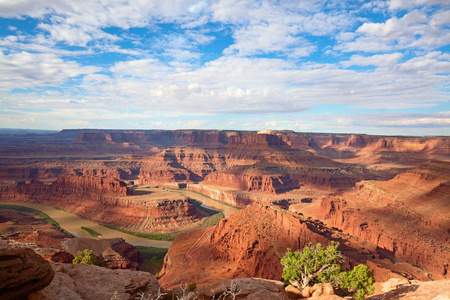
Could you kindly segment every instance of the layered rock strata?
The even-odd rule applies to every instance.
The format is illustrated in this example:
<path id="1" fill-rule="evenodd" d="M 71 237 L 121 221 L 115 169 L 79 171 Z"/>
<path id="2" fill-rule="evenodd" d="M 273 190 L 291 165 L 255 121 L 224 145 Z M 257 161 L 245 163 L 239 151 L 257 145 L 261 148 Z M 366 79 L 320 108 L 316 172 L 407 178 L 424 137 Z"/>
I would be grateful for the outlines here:
<path id="1" fill-rule="evenodd" d="M 269 279 L 281 279 L 282 267 L 279 262 L 281 257 L 285 254 L 286 248 L 299 249 L 311 242 L 315 243 L 319 242 L 326 245 L 330 242 L 324 237 L 310 230 L 307 223 L 294 215 L 279 210 L 275 208 L 259 204 L 254 204 L 246 209 L 236 212 L 229 218 L 223 219 L 214 227 L 204 228 L 181 234 L 176 238 L 165 258 L 163 269 L 160 273 L 160 284 L 167 289 L 181 284 L 195 281 L 199 287 L 228 278 L 249 277 L 259 277 Z"/>
<path id="2" fill-rule="evenodd" d="M 33 292 L 41 290 L 50 284 L 55 275 L 53 270 L 49 263 L 40 256 L 36 254 L 33 250 L 25 248 L 19 249 L 10 249 L 0 248 L 0 298 L 6 300 L 13 300 L 20 299 Z"/>
<path id="3" fill-rule="evenodd" d="M 357 184 L 354 192 L 348 192 L 336 197 L 331 197 L 323 200 L 321 207 L 322 216 L 330 225 L 335 226 L 354 236 L 377 245 L 379 252 L 392 257 L 402 258 L 411 263 L 426 268 L 432 278 L 449 277 L 450 255 L 449 239 L 450 227 L 448 220 L 450 213 L 449 201 L 450 189 L 450 163 L 444 162 L 432 162 L 422 165 L 419 169 L 403 173 L 388 181 L 364 181 Z"/>
<path id="4" fill-rule="evenodd" d="M 204 217 L 198 213 L 189 199 L 153 199 L 149 201 L 125 196 L 133 193 L 123 182 L 113 179 L 109 179 L 87 176 L 62 176 L 50 185 L 34 180 L 29 184 L 10 187 L 0 187 L 0 193 L 3 201 L 33 202 L 65 209 L 78 215 L 97 222 L 119 227 L 126 230 L 135 232 L 148 233 L 159 231 L 179 230 L 185 226 L 190 225 Z"/>
<path id="5" fill-rule="evenodd" d="M 64 264 L 51 262 L 51 265 L 55 271 L 55 277 L 51 283 L 45 289 L 28 295 L 28 300 L 52 300 L 69 299 L 73 300 L 96 299 L 110 299 L 116 297 L 115 299 L 136 299 L 142 292 L 146 297 L 151 296 L 156 298 L 158 294 L 159 286 L 158 282 L 152 274 L 146 272 L 127 270 L 113 270 L 97 266 L 81 264 Z"/>

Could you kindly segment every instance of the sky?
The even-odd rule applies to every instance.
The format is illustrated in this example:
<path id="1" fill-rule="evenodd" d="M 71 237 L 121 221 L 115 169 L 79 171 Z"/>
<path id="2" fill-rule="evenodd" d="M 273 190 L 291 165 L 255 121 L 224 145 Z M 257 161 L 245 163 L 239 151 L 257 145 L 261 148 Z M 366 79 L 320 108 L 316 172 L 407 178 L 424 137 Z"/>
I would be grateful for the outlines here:
<path id="1" fill-rule="evenodd" d="M 253 1 L 247 0 L 82 0 L 0 0 L 0 128 L 14 128 L 58 130 L 72 128 L 126 129 L 182 129 L 291 130 L 302 132 L 357 133 L 391 135 L 450 135 L 450 0 L 392 0 L 388 1 L 340 0 Z"/>

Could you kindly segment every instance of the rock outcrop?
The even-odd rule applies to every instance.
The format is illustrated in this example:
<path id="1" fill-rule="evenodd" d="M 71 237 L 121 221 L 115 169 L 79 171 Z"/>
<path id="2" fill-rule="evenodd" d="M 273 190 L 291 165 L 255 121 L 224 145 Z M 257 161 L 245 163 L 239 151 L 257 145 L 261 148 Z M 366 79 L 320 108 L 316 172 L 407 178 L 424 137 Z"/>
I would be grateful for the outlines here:
<path id="1" fill-rule="evenodd" d="M 25 184 L 9 187 L 0 187 L 0 194 L 3 201 L 34 202 L 64 209 L 99 223 L 115 226 L 129 231 L 147 233 L 158 231 L 177 230 L 187 225 L 191 225 L 201 219 L 202 215 L 198 213 L 192 203 L 187 198 L 173 199 L 153 199 L 149 201 L 145 199 L 129 197 L 131 193 L 129 187 L 119 180 L 101 178 L 90 176 L 62 176 L 49 185 L 34 179 L 30 184 Z"/>
<path id="2" fill-rule="evenodd" d="M 393 299 L 416 300 L 428 300 L 432 299 L 437 300 L 445 300 L 450 299 L 450 280 L 441 280 L 437 281 L 432 281 L 426 282 L 414 281 L 408 284 L 403 284 L 392 290 L 384 293 L 376 295 L 366 298 L 372 300 L 388 300 Z"/>
<path id="3" fill-rule="evenodd" d="M 46 288 L 41 291 L 28 295 L 28 300 L 58 300 L 62 299 L 71 300 L 98 299 L 110 299 L 114 296 L 118 299 L 135 299 L 140 293 L 144 293 L 146 297 L 150 295 L 154 296 L 158 295 L 159 285 L 154 276 L 146 272 L 127 270 L 113 270 L 97 266 L 81 264 L 64 264 L 50 262 L 55 272 L 55 277 L 51 283 Z"/>
<path id="4" fill-rule="evenodd" d="M 33 250 L 25 248 L 19 249 L 10 249 L 0 248 L 0 298 L 6 300 L 13 300 L 20 299 L 33 292 L 41 290 L 50 284 L 55 275 L 54 271 L 48 262 L 40 256 L 36 254 Z"/>
<path id="5" fill-rule="evenodd" d="M 231 280 L 227 280 L 216 283 L 196 291 L 195 294 L 201 300 L 219 299 L 220 296 L 226 294 L 234 294 L 237 299 L 258 300 L 282 300 L 286 299 L 284 288 L 284 283 L 280 281 L 270 280 L 258 278 L 238 278 Z"/>
<path id="6" fill-rule="evenodd" d="M 76 239 L 71 239 L 64 242 L 64 247 L 66 251 L 75 256 L 77 255 L 78 251 L 82 251 L 86 249 L 92 250 L 109 269 L 127 269 L 142 270 L 145 260 L 139 251 L 133 246 L 125 242 L 122 238 L 106 239 L 74 238 Z"/>
<path id="7" fill-rule="evenodd" d="M 72 263 L 74 258 L 76 258 L 72 254 L 65 251 L 56 251 L 58 252 L 53 252 L 47 253 L 43 255 L 43 258 L 49 261 L 51 261 L 59 263 Z"/>
<path id="8" fill-rule="evenodd" d="M 0 195 L 7 197 L 36 196 L 47 197 L 56 194 L 61 196 L 66 195 L 81 197 L 87 197 L 91 199 L 99 200 L 109 197 L 120 197 L 132 195 L 132 190 L 122 181 L 116 179 L 85 175 L 86 176 L 75 176 L 61 175 L 49 185 L 42 182 L 36 179 L 32 179 L 29 184 L 23 183 L 13 186 L 0 187 Z"/>
<path id="9" fill-rule="evenodd" d="M 277 194 L 287 192 L 287 191 L 299 188 L 298 182 L 292 179 L 289 174 L 285 174 L 278 172 L 272 168 L 263 168 L 255 166 L 250 168 L 236 167 L 226 171 L 215 172 L 207 176 L 206 177 L 203 183 L 207 185 L 222 186 L 246 191 L 267 192 L 265 193 Z"/>
<path id="10" fill-rule="evenodd" d="M 376 245 L 381 256 L 402 258 L 414 265 L 418 265 L 426 269 L 434 279 L 447 277 L 449 273 L 450 257 L 449 253 L 450 225 L 448 218 L 450 211 L 448 204 L 450 192 L 450 163 L 436 161 L 421 165 L 419 169 L 403 173 L 388 181 L 364 181 L 357 184 L 354 191 L 344 193 L 338 197 L 330 197 L 323 200 L 321 206 L 322 216 L 330 225 L 335 226 L 352 235 Z"/>
<path id="11" fill-rule="evenodd" d="M 312 231 L 302 219 L 292 214 L 278 210 L 277 208 L 259 204 L 254 204 L 246 209 L 236 212 L 229 218 L 223 219 L 214 227 L 204 228 L 181 234 L 176 238 L 165 258 L 163 269 L 160 273 L 160 284 L 167 289 L 183 283 L 197 282 L 198 287 L 229 278 L 258 277 L 269 279 L 280 279 L 282 271 L 280 260 L 285 253 L 287 248 L 298 249 L 303 247 L 310 242 L 328 244 L 328 240 L 319 234 Z"/>
<path id="12" fill-rule="evenodd" d="M 61 241 L 68 238 L 72 238 L 72 236 L 55 225 L 49 224 L 40 218 L 35 216 L 31 213 L 26 213 L 4 208 L 0 208 L 0 238 L 6 240 L 13 240 L 28 243 L 32 243 L 41 248 L 54 248 L 59 249 L 61 246 Z"/>

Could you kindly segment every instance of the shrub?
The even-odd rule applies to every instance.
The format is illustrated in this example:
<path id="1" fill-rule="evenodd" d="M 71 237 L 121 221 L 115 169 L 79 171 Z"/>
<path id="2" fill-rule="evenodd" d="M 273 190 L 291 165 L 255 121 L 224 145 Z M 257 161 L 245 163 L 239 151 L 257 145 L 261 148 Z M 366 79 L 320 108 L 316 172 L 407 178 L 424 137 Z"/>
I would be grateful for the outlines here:
<path id="1" fill-rule="evenodd" d="M 325 249 L 319 242 L 315 246 L 311 244 L 303 248 L 302 252 L 296 251 L 291 253 L 291 249 L 287 249 L 285 256 L 281 259 L 281 263 L 284 267 L 282 277 L 285 281 L 301 289 L 318 282 L 334 282 L 341 270 L 339 263 L 343 262 L 341 252 L 337 250 L 339 243 L 333 243 Z"/>
<path id="2" fill-rule="evenodd" d="M 365 295 L 369 295 L 373 294 L 375 290 L 374 285 L 374 281 L 373 274 L 367 266 L 360 264 L 352 269 L 351 271 L 343 272 L 340 275 L 341 288 L 346 288 L 349 292 L 353 293 L 354 298 L 359 299 L 357 300 L 363 299 Z"/>
<path id="3" fill-rule="evenodd" d="M 297 287 L 302 290 L 307 286 L 320 282 L 324 283 L 327 282 L 332 284 L 334 288 L 341 288 L 353 294 L 353 297 L 359 300 L 364 298 L 365 295 L 373 294 L 374 290 L 374 281 L 373 274 L 367 266 L 361 264 L 357 266 L 350 271 L 341 271 L 340 263 L 344 262 L 341 253 L 337 248 L 339 243 L 333 243 L 325 249 L 319 242 L 314 246 L 311 244 L 303 248 L 301 252 L 297 251 L 292 253 L 288 248 L 285 256 L 281 259 L 281 263 L 284 267 L 282 276 L 285 281 Z"/>
<path id="4" fill-rule="evenodd" d="M 73 259 L 72 263 L 75 264 L 88 264 L 100 266 L 104 266 L 102 262 L 100 260 L 92 251 L 93 250 L 85 249 L 82 251 L 78 251 L 77 256 Z"/>
<path id="5" fill-rule="evenodd" d="M 196 282 L 193 282 L 188 285 L 188 289 L 191 293 L 192 292 L 196 290 Z"/>

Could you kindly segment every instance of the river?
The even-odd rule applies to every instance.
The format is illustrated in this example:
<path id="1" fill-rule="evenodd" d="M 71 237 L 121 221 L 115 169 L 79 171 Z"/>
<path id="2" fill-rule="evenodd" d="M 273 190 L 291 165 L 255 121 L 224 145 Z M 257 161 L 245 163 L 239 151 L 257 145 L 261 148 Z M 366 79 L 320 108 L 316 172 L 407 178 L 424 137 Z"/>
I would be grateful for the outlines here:
<path id="1" fill-rule="evenodd" d="M 202 206 L 211 209 L 222 212 L 227 219 L 233 212 L 234 212 L 238 210 L 238 208 L 228 205 L 196 192 L 185 190 L 187 191 L 183 191 L 183 194 L 193 199 L 195 199 L 202 202 Z"/>
<path id="2" fill-rule="evenodd" d="M 81 227 L 87 227 L 101 234 L 103 238 L 122 238 L 131 245 L 138 246 L 144 246 L 162 248 L 168 248 L 173 243 L 170 241 L 164 241 L 154 240 L 138 237 L 115 230 L 105 227 L 91 221 L 82 218 L 74 214 L 63 211 L 52 207 L 39 204 L 31 203 L 7 202 L 1 202 L 0 204 L 4 204 L 22 206 L 32 208 L 41 211 L 46 214 L 51 218 L 58 222 L 61 227 L 75 236 L 83 238 L 93 238 L 90 234 L 81 229 Z"/>
<path id="3" fill-rule="evenodd" d="M 70 213 L 45 205 L 32 203 L 6 202 L 1 202 L 0 204 L 5 204 L 22 206 L 32 208 L 43 212 L 60 224 L 61 227 L 75 236 L 83 238 L 93 238 L 90 234 L 80 228 L 83 227 L 87 227 L 97 232 L 102 235 L 102 238 L 122 238 L 131 245 L 138 246 L 145 246 L 161 248 L 168 248 L 173 243 L 170 241 L 164 241 L 154 240 L 138 237 L 105 227 L 91 221 L 82 218 L 75 214 Z M 219 202 L 201 194 L 190 191 L 182 191 L 180 190 L 175 192 L 177 192 L 202 202 L 202 206 L 211 209 L 223 212 L 225 217 L 229 217 L 237 208 Z"/>

